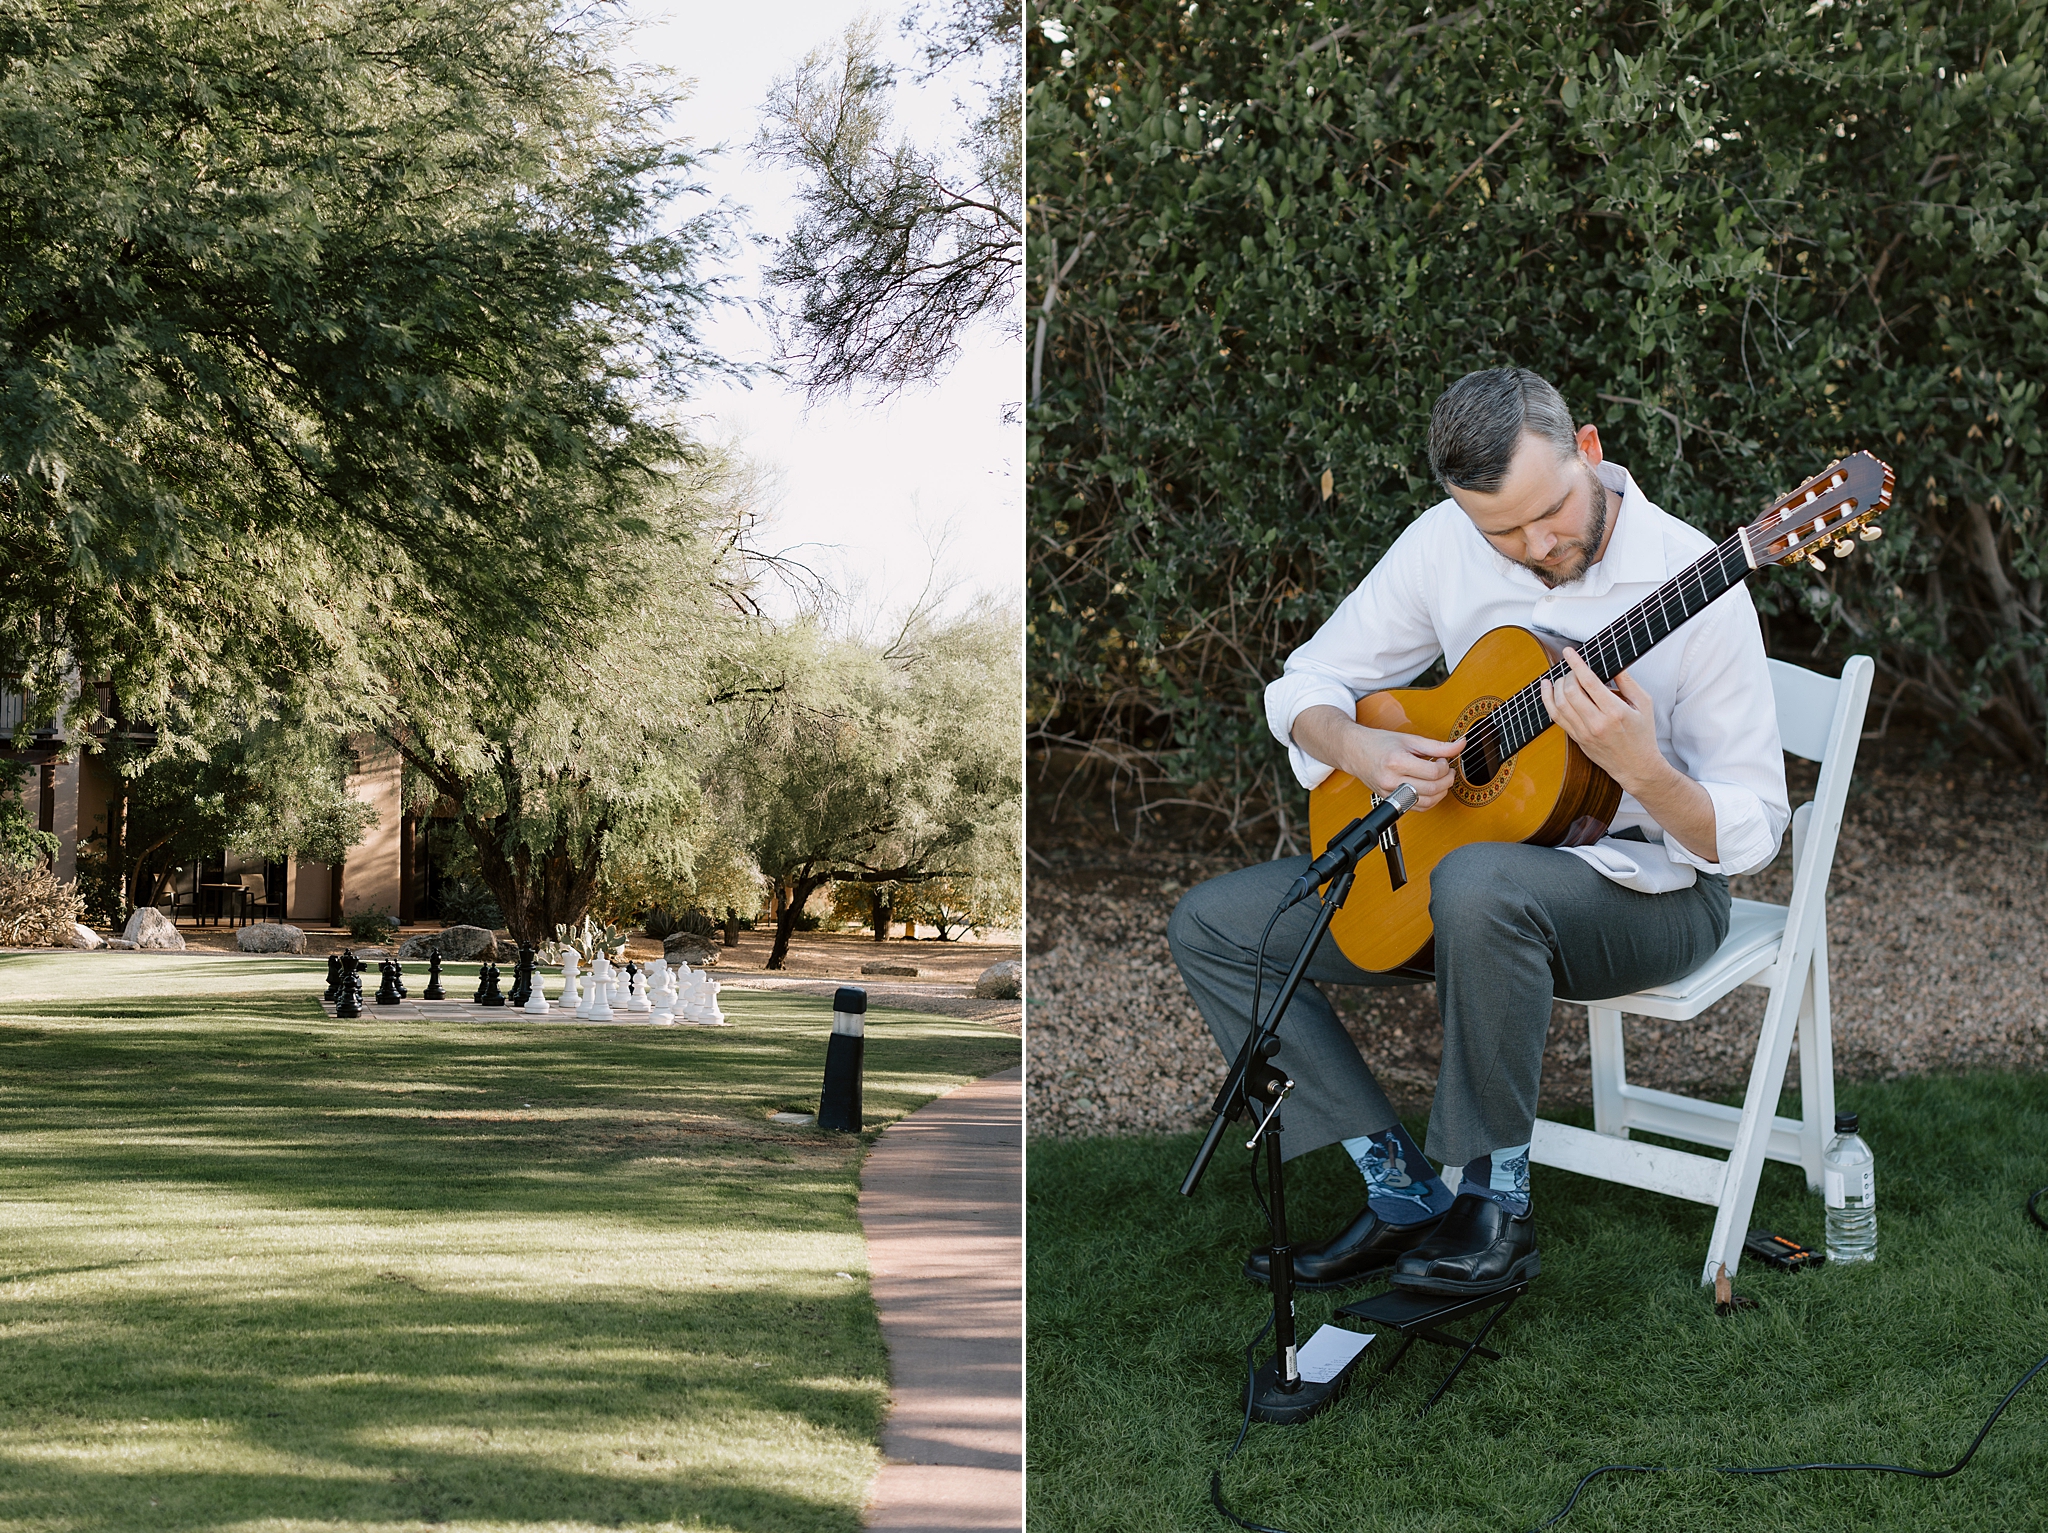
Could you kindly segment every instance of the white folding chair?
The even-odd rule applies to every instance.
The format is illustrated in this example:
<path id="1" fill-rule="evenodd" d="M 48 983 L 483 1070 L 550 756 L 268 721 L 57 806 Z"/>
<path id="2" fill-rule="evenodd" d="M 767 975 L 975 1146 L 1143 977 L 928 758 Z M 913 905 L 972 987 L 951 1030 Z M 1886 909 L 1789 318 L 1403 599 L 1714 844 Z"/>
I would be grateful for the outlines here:
<path id="1" fill-rule="evenodd" d="M 1718 1210 L 1701 1280 L 1710 1283 L 1721 1265 L 1736 1273 L 1765 1157 L 1802 1166 L 1810 1189 L 1821 1190 L 1823 1150 L 1835 1120 L 1824 898 L 1875 667 L 1869 657 L 1851 656 L 1837 681 L 1774 659 L 1769 661 L 1782 746 L 1786 751 L 1823 764 L 1813 800 L 1797 808 L 1792 823 L 1794 879 L 1789 906 L 1735 898 L 1727 937 L 1706 964 L 1679 980 L 1627 996 L 1591 1003 L 1588 1009 L 1595 1128 L 1591 1131 L 1538 1119 L 1530 1151 L 1532 1162 L 1712 1205 Z M 1688 1021 L 1744 983 L 1770 991 L 1741 1108 L 1630 1084 L 1625 1076 L 1622 1013 Z M 1800 1048 L 1801 1119 L 1775 1115 L 1796 1025 Z M 1636 1129 L 1728 1151 L 1725 1159 L 1629 1140 Z"/>

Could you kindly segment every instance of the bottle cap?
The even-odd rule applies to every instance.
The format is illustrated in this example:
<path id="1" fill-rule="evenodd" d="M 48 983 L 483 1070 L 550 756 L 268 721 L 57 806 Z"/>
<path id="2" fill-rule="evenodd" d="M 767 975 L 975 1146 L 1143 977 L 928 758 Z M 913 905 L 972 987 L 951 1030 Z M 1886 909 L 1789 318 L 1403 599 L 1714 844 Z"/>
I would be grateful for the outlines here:
<path id="1" fill-rule="evenodd" d="M 1856 1112 L 1838 1112 L 1835 1119 L 1835 1133 L 1840 1134 L 1854 1134 L 1858 1132 L 1859 1116 Z"/>

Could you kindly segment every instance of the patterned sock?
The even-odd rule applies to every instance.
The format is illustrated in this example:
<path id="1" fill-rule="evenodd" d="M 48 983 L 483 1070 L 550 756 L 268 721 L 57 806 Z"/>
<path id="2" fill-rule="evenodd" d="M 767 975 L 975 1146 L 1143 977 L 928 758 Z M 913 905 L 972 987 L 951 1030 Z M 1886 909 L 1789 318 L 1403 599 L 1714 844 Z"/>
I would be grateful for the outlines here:
<path id="1" fill-rule="evenodd" d="M 1495 1150 L 1489 1155 L 1473 1158 L 1463 1169 L 1460 1191 L 1488 1198 L 1501 1204 L 1516 1216 L 1526 1215 L 1531 1207 L 1529 1169 L 1529 1144 L 1524 1144 Z"/>
<path id="2" fill-rule="evenodd" d="M 1441 1214 L 1450 1206 L 1453 1196 L 1404 1128 L 1398 1125 L 1368 1136 L 1347 1139 L 1343 1141 L 1369 1186 L 1369 1206 L 1378 1217 L 1395 1226 L 1413 1224 Z"/>

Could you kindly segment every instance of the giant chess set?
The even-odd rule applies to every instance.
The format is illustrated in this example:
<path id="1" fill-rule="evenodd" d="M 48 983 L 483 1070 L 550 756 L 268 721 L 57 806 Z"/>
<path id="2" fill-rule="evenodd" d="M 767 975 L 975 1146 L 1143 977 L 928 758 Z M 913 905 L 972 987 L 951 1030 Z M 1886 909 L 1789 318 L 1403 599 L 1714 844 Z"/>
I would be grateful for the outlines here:
<path id="1" fill-rule="evenodd" d="M 494 961 L 482 964 L 473 996 L 450 995 L 444 987 L 441 954 L 430 954 L 426 987 L 418 997 L 411 996 L 402 963 L 389 957 L 378 962 L 379 982 L 374 995 L 365 998 L 363 977 L 368 968 L 351 952 L 331 956 L 323 1007 L 338 1019 L 401 1015 L 487 1021 L 544 1020 L 560 1023 L 671 1026 L 726 1026 L 718 1001 L 721 985 L 683 962 L 671 968 L 665 959 L 617 964 L 601 953 L 594 956 L 586 975 L 575 949 L 564 949 L 560 995 L 552 1003 L 545 993 L 545 976 L 538 974 L 536 949 L 522 945 L 508 992 L 501 989 L 501 973 Z"/>

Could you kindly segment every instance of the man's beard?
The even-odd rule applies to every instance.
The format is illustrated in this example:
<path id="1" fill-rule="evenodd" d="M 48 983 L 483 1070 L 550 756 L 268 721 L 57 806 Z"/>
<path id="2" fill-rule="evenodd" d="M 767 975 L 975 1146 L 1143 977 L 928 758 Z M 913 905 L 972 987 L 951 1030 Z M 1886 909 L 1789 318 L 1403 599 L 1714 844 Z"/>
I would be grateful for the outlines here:
<path id="1" fill-rule="evenodd" d="M 1609 517 L 1608 492 L 1590 464 L 1581 465 L 1591 485 L 1592 507 L 1585 539 L 1560 544 L 1553 554 L 1568 548 L 1577 549 L 1576 566 L 1567 565 L 1562 571 L 1525 561 L 1521 564 L 1549 588 L 1554 589 L 1575 583 L 1583 577 L 1604 541 Z"/>

